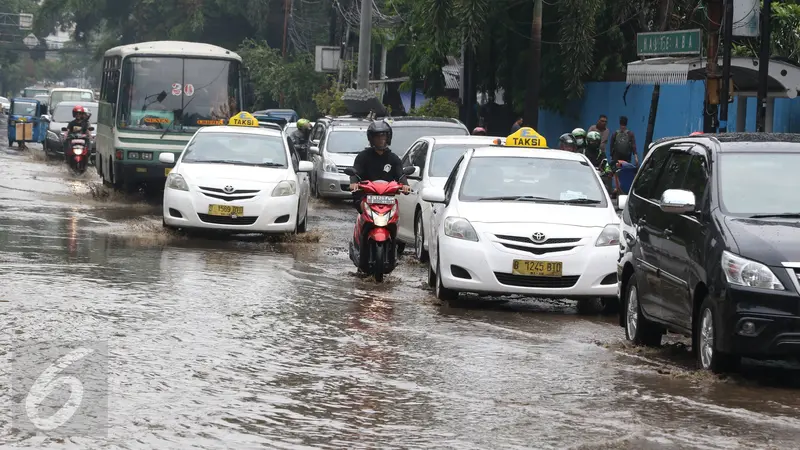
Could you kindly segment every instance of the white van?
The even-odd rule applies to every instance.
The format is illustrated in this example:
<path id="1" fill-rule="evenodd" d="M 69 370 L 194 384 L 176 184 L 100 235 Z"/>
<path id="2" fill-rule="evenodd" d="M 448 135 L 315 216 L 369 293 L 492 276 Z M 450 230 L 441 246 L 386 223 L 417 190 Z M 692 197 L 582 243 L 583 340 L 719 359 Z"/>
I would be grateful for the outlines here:
<path id="1" fill-rule="evenodd" d="M 52 115 L 58 103 L 62 101 L 89 102 L 95 101 L 94 92 L 90 89 L 68 88 L 55 88 L 51 90 L 48 105 L 50 113 Z"/>

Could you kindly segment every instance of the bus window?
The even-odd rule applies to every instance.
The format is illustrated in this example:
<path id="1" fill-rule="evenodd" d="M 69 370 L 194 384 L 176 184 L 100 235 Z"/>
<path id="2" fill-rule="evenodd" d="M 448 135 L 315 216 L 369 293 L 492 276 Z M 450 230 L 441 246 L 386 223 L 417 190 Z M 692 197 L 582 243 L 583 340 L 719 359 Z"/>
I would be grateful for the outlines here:
<path id="1" fill-rule="evenodd" d="M 238 96 L 239 76 L 239 63 L 234 61 L 193 59 L 185 59 L 184 82 L 186 87 L 192 86 L 193 95 L 189 96 L 185 91 L 183 118 L 182 123 L 184 127 L 194 128 L 199 127 L 199 123 L 222 120 L 226 122 L 230 117 L 238 112 L 238 101 L 231 102 L 232 93 Z"/>
<path id="2" fill-rule="evenodd" d="M 168 127 L 175 118 L 175 111 L 179 111 L 182 107 L 182 89 L 176 88 L 182 85 L 183 69 L 182 59 L 174 57 L 129 57 L 123 62 L 122 75 L 122 90 L 120 94 L 120 106 L 118 110 L 118 124 L 120 128 L 147 129 L 162 129 Z"/>

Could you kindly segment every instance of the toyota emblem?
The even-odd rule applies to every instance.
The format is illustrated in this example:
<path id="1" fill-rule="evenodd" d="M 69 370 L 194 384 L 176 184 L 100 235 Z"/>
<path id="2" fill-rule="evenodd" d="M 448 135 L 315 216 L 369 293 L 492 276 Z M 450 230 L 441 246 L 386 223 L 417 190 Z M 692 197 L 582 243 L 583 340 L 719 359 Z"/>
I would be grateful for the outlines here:
<path id="1" fill-rule="evenodd" d="M 532 235 L 532 240 L 536 243 L 542 243 L 546 241 L 546 237 L 542 232 L 537 232 Z"/>
<path id="2" fill-rule="evenodd" d="M 228 194 L 230 194 L 234 192 L 235 191 L 234 187 L 233 187 L 229 185 L 223 188 L 223 191 Z"/>

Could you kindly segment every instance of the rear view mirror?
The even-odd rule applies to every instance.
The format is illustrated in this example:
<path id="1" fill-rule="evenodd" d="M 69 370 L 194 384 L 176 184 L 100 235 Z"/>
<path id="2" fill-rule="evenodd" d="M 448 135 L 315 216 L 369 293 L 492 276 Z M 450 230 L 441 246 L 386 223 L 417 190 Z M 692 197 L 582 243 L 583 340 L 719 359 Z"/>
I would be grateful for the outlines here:
<path id="1" fill-rule="evenodd" d="M 421 196 L 423 201 L 431 203 L 445 203 L 445 194 L 443 189 L 431 187 L 423 189 Z"/>
<path id="2" fill-rule="evenodd" d="M 618 204 L 617 207 L 618 210 L 624 210 L 627 204 L 628 199 L 628 195 L 619 195 L 617 201 Z"/>
<path id="3" fill-rule="evenodd" d="M 175 162 L 175 154 L 171 153 L 164 152 L 159 154 L 159 162 L 163 163 L 164 164 L 174 164 Z"/>
<path id="4" fill-rule="evenodd" d="M 407 166 L 402 169 L 402 173 L 405 175 L 410 176 L 410 175 L 418 173 L 419 169 L 418 167 L 414 166 Z"/>
<path id="5" fill-rule="evenodd" d="M 315 146 L 310 146 L 309 149 L 309 153 L 315 155 L 319 155 L 320 153 L 319 147 Z"/>
<path id="6" fill-rule="evenodd" d="M 313 163 L 309 161 L 300 161 L 298 165 L 298 171 L 301 172 L 309 172 L 313 171 L 314 167 Z"/>
<path id="7" fill-rule="evenodd" d="M 356 171 L 351 167 L 348 167 L 344 169 L 344 174 L 348 175 L 349 176 L 354 176 L 356 175 Z"/>
<path id="8" fill-rule="evenodd" d="M 666 189 L 662 195 L 659 204 L 661 210 L 668 213 L 681 214 L 691 213 L 695 211 L 695 196 L 691 191 L 679 189 Z"/>

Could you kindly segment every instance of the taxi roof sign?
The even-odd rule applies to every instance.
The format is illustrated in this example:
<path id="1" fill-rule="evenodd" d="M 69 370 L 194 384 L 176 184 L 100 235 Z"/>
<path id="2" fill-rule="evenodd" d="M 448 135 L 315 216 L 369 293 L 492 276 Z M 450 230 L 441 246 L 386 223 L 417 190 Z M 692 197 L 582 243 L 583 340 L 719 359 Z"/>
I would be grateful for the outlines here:
<path id="1" fill-rule="evenodd" d="M 548 148 L 546 139 L 532 128 L 528 127 L 523 127 L 507 137 L 504 146 L 511 147 L 542 148 Z"/>
<path id="2" fill-rule="evenodd" d="M 259 127 L 258 120 L 251 114 L 247 112 L 242 112 L 230 118 L 228 125 L 233 126 L 238 126 Z"/>

